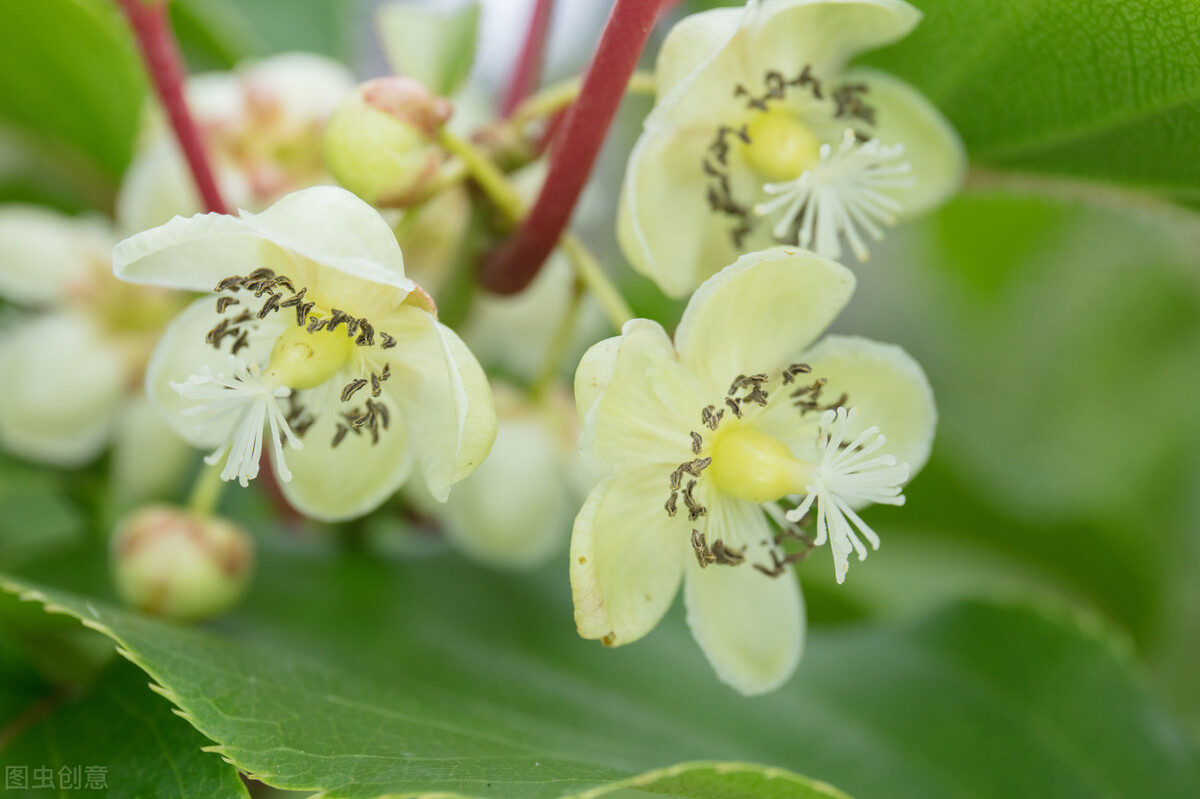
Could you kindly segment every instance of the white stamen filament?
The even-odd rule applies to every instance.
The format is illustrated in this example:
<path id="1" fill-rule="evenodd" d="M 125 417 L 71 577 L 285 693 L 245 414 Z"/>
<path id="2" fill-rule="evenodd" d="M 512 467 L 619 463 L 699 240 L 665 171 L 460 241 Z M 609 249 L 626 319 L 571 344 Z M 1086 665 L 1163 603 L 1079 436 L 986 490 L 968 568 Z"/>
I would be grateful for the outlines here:
<path id="1" fill-rule="evenodd" d="M 883 146 L 877 138 L 862 143 L 849 128 L 835 151 L 828 143 L 821 146 L 819 163 L 792 180 L 764 185 L 763 191 L 774 198 L 754 206 L 753 211 L 757 216 L 768 216 L 784 209 L 771 233 L 778 239 L 786 239 L 798 225 L 797 245 L 835 259 L 841 255 L 840 235 L 844 234 L 852 250 L 861 262 L 870 256 L 862 237 L 863 231 L 877 242 L 883 236 L 883 226 L 893 226 L 903 206 L 887 194 L 886 189 L 912 186 L 911 165 L 906 161 L 897 161 L 904 153 L 904 145 Z"/>
<path id="2" fill-rule="evenodd" d="M 244 488 L 258 474 L 262 445 L 264 421 L 268 423 L 274 448 L 274 459 L 281 481 L 290 481 L 292 476 L 286 465 L 282 443 L 284 437 L 293 448 L 299 450 L 304 446 L 293 432 L 277 400 L 288 397 L 292 391 L 284 385 L 270 389 L 260 381 L 258 369 L 250 366 L 240 358 L 229 356 L 229 373 L 215 374 L 206 366 L 182 383 L 170 382 L 172 389 L 187 399 L 208 401 L 187 409 L 182 413 L 192 416 L 200 415 L 209 417 L 204 423 L 204 428 L 227 423 L 230 417 L 236 415 L 226 439 L 204 461 L 212 466 L 228 452 L 228 457 L 221 474 L 223 481 L 237 478 Z"/>
<path id="3" fill-rule="evenodd" d="M 901 484 L 909 478 L 909 466 L 890 455 L 871 456 L 887 442 L 877 426 L 869 428 L 843 448 L 848 430 L 859 411 L 840 407 L 822 414 L 818 438 L 819 456 L 814 473 L 814 482 L 806 486 L 807 493 L 797 507 L 784 514 L 789 522 L 799 522 L 816 504 L 816 535 L 813 542 L 816 547 L 828 540 L 834 559 L 836 580 L 843 583 L 849 564 L 849 553 L 856 552 L 860 561 L 866 558 L 867 551 L 854 528 L 877 550 L 880 542 L 879 537 L 850 506 L 848 500 L 862 500 L 880 504 L 903 505 L 905 499 L 901 493 Z"/>

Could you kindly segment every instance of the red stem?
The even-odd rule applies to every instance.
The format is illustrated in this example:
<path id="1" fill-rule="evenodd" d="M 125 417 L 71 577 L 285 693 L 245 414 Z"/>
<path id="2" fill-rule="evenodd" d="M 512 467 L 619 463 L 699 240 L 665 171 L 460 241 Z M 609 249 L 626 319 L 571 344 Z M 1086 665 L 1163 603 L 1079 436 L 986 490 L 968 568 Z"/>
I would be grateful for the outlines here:
<path id="1" fill-rule="evenodd" d="M 554 0 L 535 0 L 526 36 L 515 67 L 502 100 L 500 111 L 502 116 L 507 118 L 519 104 L 533 92 L 539 83 L 547 36 Z"/>
<path id="2" fill-rule="evenodd" d="M 227 208 L 218 190 L 199 131 L 186 105 L 183 86 L 184 72 L 180 55 L 167 18 L 166 2 L 162 0 L 117 0 L 132 28 L 147 71 L 167 115 L 188 165 L 205 209 L 210 212 L 227 213 Z"/>
<path id="3" fill-rule="evenodd" d="M 594 58 L 584 78 L 579 96 L 566 113 L 552 149 L 547 177 L 534 206 L 520 228 L 484 266 L 481 277 L 483 285 L 491 291 L 502 294 L 516 293 L 529 284 L 555 245 L 564 230 L 592 167 L 658 14 L 659 0 L 617 0 L 603 32 Z"/>

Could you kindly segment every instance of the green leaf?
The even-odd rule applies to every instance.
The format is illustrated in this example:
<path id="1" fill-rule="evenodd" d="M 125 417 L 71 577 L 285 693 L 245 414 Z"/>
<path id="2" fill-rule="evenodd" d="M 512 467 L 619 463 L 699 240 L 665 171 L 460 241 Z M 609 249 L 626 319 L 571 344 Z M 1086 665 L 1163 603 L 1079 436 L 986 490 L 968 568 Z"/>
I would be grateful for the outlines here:
<path id="1" fill-rule="evenodd" d="M 813 633 L 801 672 L 778 694 L 747 701 L 717 681 L 676 613 L 644 641 L 612 651 L 576 638 L 560 569 L 521 579 L 484 572 L 447 557 L 396 563 L 266 553 L 255 592 L 245 607 L 210 630 L 173 626 L 19 578 L 7 586 L 79 618 L 114 639 L 231 762 L 270 785 L 354 797 L 439 791 L 473 796 L 560 797 L 611 785 L 671 763 L 705 760 L 762 762 L 837 784 L 852 795 L 912 799 L 1033 796 L 1110 797 L 1181 796 L 1200 779 L 1195 752 L 1177 727 L 1148 697 L 1105 641 L 1073 624 L 1014 607 L 968 602 L 899 627 Z M 59 581 L 88 572 L 89 559 L 75 567 L 59 564 L 46 572 Z M 698 789 L 695 796 L 722 796 L 715 787 Z M 798 781 L 786 796 L 805 796 Z"/>
<path id="2" fill-rule="evenodd" d="M 890 48 L 867 56 L 864 61 L 899 75 L 916 86 L 946 114 L 962 135 L 974 162 L 1008 170 L 1065 176 L 1194 198 L 1200 193 L 1200 51 L 1195 46 L 1195 33 L 1200 27 L 1200 4 L 1193 0 L 1009 0 L 922 0 L 917 3 L 926 16 L 913 34 Z"/>
<path id="3" fill-rule="evenodd" d="M 85 529 L 85 519 L 67 496 L 62 480 L 51 471 L 27 466 L 0 455 L 0 564 L 13 564 L 47 552 L 79 544 Z"/>
<path id="4" fill-rule="evenodd" d="M 170 704 L 147 689 L 145 673 L 122 661 L 106 672 L 82 697 L 71 698 L 64 692 L 36 682 L 36 675 L 3 656 L 0 648 L 0 678 L 11 697 L 19 681 L 27 705 L 14 714 L 6 704 L 0 702 L 0 761 L 8 787 L 14 787 L 12 769 L 26 776 L 28 789 L 19 795 L 32 799 L 90 793 L 111 797 L 193 797 L 197 799 L 243 799 L 249 796 L 235 770 L 214 754 L 201 751 L 207 742 L 197 731 L 171 712 Z M 94 779 L 102 779 L 108 790 L 88 786 L 90 768 Z M 39 783 L 54 787 L 34 790 Z"/>
<path id="5" fill-rule="evenodd" d="M 377 13 L 377 28 L 387 59 L 396 72 L 414 78 L 438 95 L 449 96 L 459 89 L 468 77 L 474 59 L 481 7 L 473 2 L 453 11 L 437 10 L 404 2 L 389 2 L 381 6 Z"/>
<path id="6" fill-rule="evenodd" d="M 78 169 L 96 172 L 113 181 L 120 175 L 129 160 L 139 123 L 145 87 L 142 71 L 128 33 L 113 3 L 96 0 L 0 0 L 0 90 L 0 120 L 25 133 L 28 139 Z"/>

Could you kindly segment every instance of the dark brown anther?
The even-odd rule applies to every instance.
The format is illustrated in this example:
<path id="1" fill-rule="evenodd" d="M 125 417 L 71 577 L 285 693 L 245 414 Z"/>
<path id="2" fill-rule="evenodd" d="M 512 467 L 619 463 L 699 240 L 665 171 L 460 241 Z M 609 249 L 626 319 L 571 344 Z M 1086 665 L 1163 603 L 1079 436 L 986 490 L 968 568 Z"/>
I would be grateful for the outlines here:
<path id="1" fill-rule="evenodd" d="M 357 333 L 360 320 L 352 316 L 348 315 L 346 317 L 346 325 L 347 335 L 350 337 L 354 337 Z"/>
<path id="2" fill-rule="evenodd" d="M 800 374 L 807 374 L 811 372 L 811 368 L 808 364 L 800 363 L 793 363 L 786 368 L 782 373 L 782 380 L 784 384 L 789 384 L 795 381 L 796 376 Z"/>
<path id="3" fill-rule="evenodd" d="M 386 382 L 390 377 L 390 363 L 385 363 L 384 367 L 380 375 L 380 380 Z"/>
<path id="4" fill-rule="evenodd" d="M 374 403 L 374 406 L 384 430 L 388 429 L 390 422 L 390 413 L 385 405 L 381 403 Z"/>
<path id="5" fill-rule="evenodd" d="M 712 461 L 712 457 L 707 457 L 683 463 L 679 468 L 679 471 L 685 472 L 694 476 L 698 477 L 706 467 L 710 465 Z"/>
<path id="6" fill-rule="evenodd" d="M 349 317 L 344 311 L 334 308 L 331 311 L 331 315 L 326 328 L 330 331 L 335 330 L 337 326 L 347 319 Z"/>
<path id="7" fill-rule="evenodd" d="M 801 86 L 810 85 L 813 97 L 819 100 L 824 99 L 820 79 L 812 74 L 811 65 L 805 65 L 801 73 L 791 84 Z"/>
<path id="8" fill-rule="evenodd" d="M 256 281 L 246 282 L 245 287 L 254 291 L 255 297 L 260 297 L 264 294 L 272 291 L 274 284 L 274 280 L 265 278 Z"/>
<path id="9" fill-rule="evenodd" d="M 734 566 L 739 565 L 745 561 L 745 547 L 740 550 L 735 550 L 727 547 L 722 540 L 718 539 L 713 542 L 711 548 L 711 552 L 717 564 Z"/>
<path id="10" fill-rule="evenodd" d="M 307 302 L 295 306 L 296 310 L 297 326 L 303 326 L 308 319 L 308 314 L 314 305 L 314 302 Z"/>
<path id="11" fill-rule="evenodd" d="M 740 409 L 739 400 L 732 398 L 726 398 L 725 401 L 726 406 L 730 409 L 734 416 L 738 418 L 742 418 L 742 414 Z"/>
<path id="12" fill-rule="evenodd" d="M 376 417 L 375 406 L 371 401 L 367 401 L 365 411 L 351 422 L 351 426 L 357 429 L 369 425 L 373 425 Z"/>
<path id="13" fill-rule="evenodd" d="M 348 383 L 343 389 L 340 396 L 342 402 L 348 402 L 356 391 L 364 387 L 368 381 L 360 378 L 361 379 L 355 379 Z"/>
<path id="14" fill-rule="evenodd" d="M 742 402 L 752 402 L 764 407 L 767 405 L 768 398 L 768 394 L 756 385 L 751 391 L 742 398 Z"/>
<path id="15" fill-rule="evenodd" d="M 360 319 L 359 321 L 361 332 L 355 343 L 359 346 L 374 346 L 374 329 L 366 319 Z"/>
<path id="16" fill-rule="evenodd" d="M 265 318 L 268 314 L 279 309 L 279 301 L 283 294 L 272 293 L 264 303 L 258 312 L 257 317 L 261 319 Z"/>
<path id="17" fill-rule="evenodd" d="M 698 433 L 694 431 L 690 433 L 691 439 L 691 450 L 693 454 L 700 455 L 703 447 L 703 437 Z"/>
<path id="18" fill-rule="evenodd" d="M 709 405 L 704 408 L 701 415 L 703 423 L 710 429 L 715 431 L 724 414 L 724 411 L 715 412 L 715 406 Z"/>
<path id="19" fill-rule="evenodd" d="M 295 293 L 295 289 L 293 284 L 289 278 L 285 276 L 279 276 L 274 279 L 274 286 L 284 286 L 288 292 Z"/>
<path id="20" fill-rule="evenodd" d="M 692 493 L 697 483 L 695 480 L 689 480 L 683 492 L 683 497 L 685 505 L 689 512 L 689 521 L 694 521 L 701 517 L 706 515 L 707 511 L 705 507 L 699 504 L 694 498 Z"/>
<path id="21" fill-rule="evenodd" d="M 219 349 L 221 342 L 225 335 L 229 334 L 230 321 L 227 319 L 223 319 L 208 332 L 205 339 L 206 343 L 210 344 L 215 348 Z"/>
<path id="22" fill-rule="evenodd" d="M 225 278 L 218 282 L 214 290 L 215 292 L 228 291 L 238 292 L 241 289 L 244 278 L 236 275 Z"/>
<path id="23" fill-rule="evenodd" d="M 238 304 L 239 300 L 230 296 L 222 296 L 217 298 L 216 305 L 216 312 L 219 314 L 223 314 L 230 305 Z"/>
<path id="24" fill-rule="evenodd" d="M 239 350 L 248 345 L 248 336 L 247 332 L 243 330 L 234 343 L 231 349 L 231 354 L 236 355 L 239 351 Z"/>
<path id="25" fill-rule="evenodd" d="M 702 569 L 715 562 L 716 558 L 707 545 L 704 534 L 697 529 L 693 529 L 691 539 L 691 541 L 698 564 Z"/>
<path id="26" fill-rule="evenodd" d="M 370 380 L 371 382 L 371 392 L 373 397 L 379 397 L 382 389 L 380 377 L 372 372 Z"/>
<path id="27" fill-rule="evenodd" d="M 382 340 L 381 348 L 386 350 L 395 347 L 397 343 L 397 340 L 386 332 L 380 331 L 380 335 Z"/>
<path id="28" fill-rule="evenodd" d="M 351 428 L 339 423 L 336 428 L 331 447 L 336 448 L 344 439 Z"/>
<path id="29" fill-rule="evenodd" d="M 275 278 L 275 273 L 270 268 L 260 268 L 253 271 L 247 276 L 246 280 L 257 280 Z"/>
<path id="30" fill-rule="evenodd" d="M 682 481 L 682 475 L 684 471 L 683 467 L 679 466 L 670 474 L 670 491 L 675 492 L 681 489 Z"/>
<path id="31" fill-rule="evenodd" d="M 308 287 L 304 287 L 297 293 L 293 293 L 293 295 L 281 303 L 281 307 L 290 307 L 300 305 L 303 301 Z M 288 287 L 289 291 L 294 291 L 289 282 Z M 287 280 L 284 278 L 279 278 L 280 281 Z"/>
<path id="32" fill-rule="evenodd" d="M 677 513 L 677 506 L 678 492 L 673 491 L 664 505 L 665 509 L 670 517 L 674 517 Z"/>
<path id="33" fill-rule="evenodd" d="M 311 334 L 323 329 L 327 325 L 327 320 L 314 315 L 308 318 L 307 332 Z"/>

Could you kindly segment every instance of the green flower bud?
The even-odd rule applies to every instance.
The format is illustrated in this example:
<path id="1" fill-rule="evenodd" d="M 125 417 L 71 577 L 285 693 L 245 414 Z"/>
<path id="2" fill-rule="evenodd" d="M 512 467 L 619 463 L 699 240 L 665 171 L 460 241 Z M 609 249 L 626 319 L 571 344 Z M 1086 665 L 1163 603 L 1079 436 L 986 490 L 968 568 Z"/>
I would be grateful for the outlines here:
<path id="1" fill-rule="evenodd" d="M 244 593 L 252 571 L 253 551 L 251 539 L 241 527 L 225 519 L 195 515 L 180 508 L 156 505 L 144 507 L 124 517 L 119 523 L 110 543 L 110 562 L 113 579 L 119 595 L 128 603 L 150 613 L 178 619 L 196 619 L 215 615 L 232 606 Z"/>
<path id="2" fill-rule="evenodd" d="M 346 187 L 373 204 L 404 207 L 425 199 L 435 183 L 443 158 L 443 152 L 436 142 L 438 129 L 450 116 L 453 108 L 448 100 L 434 95 L 420 83 L 410 78 L 391 76 L 370 80 L 360 85 L 342 102 L 329 121 L 325 130 L 324 149 L 327 169 Z"/>

